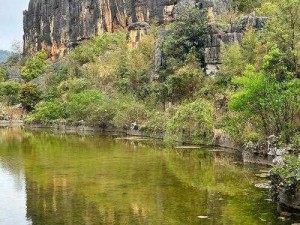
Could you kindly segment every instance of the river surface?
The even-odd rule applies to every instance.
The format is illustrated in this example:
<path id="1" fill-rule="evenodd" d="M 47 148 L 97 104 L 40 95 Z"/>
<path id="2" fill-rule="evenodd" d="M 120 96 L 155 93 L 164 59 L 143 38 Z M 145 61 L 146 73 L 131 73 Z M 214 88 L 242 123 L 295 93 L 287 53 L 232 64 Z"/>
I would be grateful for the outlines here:
<path id="1" fill-rule="evenodd" d="M 253 185 L 267 181 L 253 176 L 263 168 L 242 164 L 238 155 L 228 152 L 216 151 L 216 149 L 168 149 L 152 141 L 130 140 L 119 139 L 114 136 L 110 136 L 98 134 L 58 134 L 51 131 L 32 131 L 8 128 L 0 129 L 0 225 L 83 225 L 104 224 L 113 225 L 117 224 L 186 225 L 260 225 L 264 224 L 279 225 L 289 225 L 296 221 L 284 220 L 277 214 L 275 205 L 269 201 L 268 190 L 258 189 Z"/>

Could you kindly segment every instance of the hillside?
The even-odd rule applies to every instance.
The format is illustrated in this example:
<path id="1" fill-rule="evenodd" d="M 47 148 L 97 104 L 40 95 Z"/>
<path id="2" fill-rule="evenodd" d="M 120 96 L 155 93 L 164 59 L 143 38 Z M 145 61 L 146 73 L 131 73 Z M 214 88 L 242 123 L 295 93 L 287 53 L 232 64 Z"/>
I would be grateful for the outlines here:
<path id="1" fill-rule="evenodd" d="M 271 135 L 279 136 L 282 143 L 298 145 L 299 119 L 299 53 L 299 27 L 298 10 L 300 2 L 278 1 L 273 2 L 266 0 L 248 3 L 244 1 L 173 1 L 141 1 L 133 5 L 132 0 L 116 2 L 107 6 L 109 10 L 100 19 L 98 9 L 105 0 L 92 1 L 71 2 L 60 5 L 55 12 L 50 10 L 54 7 L 56 1 L 48 1 L 43 10 L 48 9 L 55 21 L 52 29 L 46 29 L 51 25 L 47 18 L 33 13 L 38 6 L 38 1 L 31 1 L 28 11 L 24 13 L 25 51 L 28 55 L 33 54 L 20 68 L 23 78 L 28 83 L 20 85 L 10 83 L 10 88 L 20 89 L 13 98 L 10 94 L 7 99 L 11 104 L 22 103 L 25 109 L 30 113 L 26 120 L 35 123 L 48 123 L 52 121 L 65 121 L 74 125 L 80 120 L 89 125 L 105 128 L 117 128 L 130 129 L 134 123 L 141 130 L 165 136 L 169 142 L 176 141 L 191 143 L 212 143 L 222 139 L 224 135 L 240 145 L 249 141 L 259 142 Z M 44 25 L 37 30 L 40 38 L 32 40 L 32 21 Z M 71 18 L 81 21 L 81 26 L 68 29 L 73 26 Z M 67 24 L 59 23 L 62 13 L 70 20 Z M 96 29 L 94 24 L 105 24 L 101 31 Z M 156 4 L 160 4 L 165 10 L 153 10 Z M 79 7 L 82 11 L 78 15 L 71 9 Z M 130 9 L 131 14 L 123 18 L 123 13 Z M 59 30 L 65 32 L 63 40 L 58 34 Z M 111 20 L 114 15 L 119 19 L 115 21 Z M 69 12 L 63 9 L 70 7 Z M 122 26 L 123 21 L 127 27 Z"/>

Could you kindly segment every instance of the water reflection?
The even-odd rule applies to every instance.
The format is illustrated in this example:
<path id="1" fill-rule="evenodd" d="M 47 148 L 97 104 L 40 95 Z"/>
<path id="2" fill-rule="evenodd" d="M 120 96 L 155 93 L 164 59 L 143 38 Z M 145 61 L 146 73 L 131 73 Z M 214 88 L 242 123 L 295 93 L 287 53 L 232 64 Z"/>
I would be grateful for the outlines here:
<path id="1" fill-rule="evenodd" d="M 172 225 L 190 224 L 231 225 L 290 224 L 291 221 L 286 222 L 279 220 L 273 204 L 264 200 L 268 197 L 266 192 L 256 189 L 254 185 L 258 178 L 254 178 L 255 168 L 238 166 L 233 163 L 239 160 L 235 155 L 219 152 L 210 152 L 206 150 L 185 150 L 163 149 L 158 146 L 139 142 L 119 140 L 99 135 L 73 135 L 55 134 L 51 132 L 34 132 L 6 129 L 0 131 L 0 154 L 2 169 L 0 173 L 0 185 L 1 189 L 0 206 L 6 210 L 0 212 L 0 224 L 7 225 L 13 224 L 24 225 L 30 224 L 39 225 L 73 224 L 77 225 L 104 224 L 168 224 Z M 210 219 L 198 219 L 199 215 L 207 215 Z M 5 203 L 5 201 L 18 202 L 13 204 Z M 12 216 L 15 223 L 9 222 Z"/>

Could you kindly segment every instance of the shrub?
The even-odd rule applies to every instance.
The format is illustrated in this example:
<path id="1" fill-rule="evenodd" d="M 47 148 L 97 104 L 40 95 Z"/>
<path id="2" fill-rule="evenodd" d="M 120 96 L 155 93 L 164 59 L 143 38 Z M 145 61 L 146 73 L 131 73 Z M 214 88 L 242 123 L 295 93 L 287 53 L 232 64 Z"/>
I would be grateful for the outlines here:
<path id="1" fill-rule="evenodd" d="M 7 72 L 7 70 L 1 67 L 0 68 L 0 83 L 3 82 L 6 76 Z"/>
<path id="2" fill-rule="evenodd" d="M 41 99 L 41 93 L 38 89 L 37 85 L 28 83 L 21 86 L 20 95 L 20 103 L 22 104 L 23 108 L 29 111 L 33 110 L 35 106 Z"/>
<path id="3" fill-rule="evenodd" d="M 102 97 L 101 93 L 99 91 L 93 90 L 89 90 L 91 91 L 85 91 L 78 93 L 74 94 L 70 94 L 67 99 L 66 106 L 66 110 L 67 112 L 70 116 L 71 121 L 78 121 L 82 120 L 86 121 L 90 114 L 90 108 L 92 105 L 96 105 L 101 103 Z"/>
<path id="4" fill-rule="evenodd" d="M 45 51 L 40 51 L 42 52 L 39 52 L 34 56 L 30 58 L 26 61 L 25 65 L 22 69 L 22 78 L 26 81 L 30 81 L 38 77 L 43 73 L 45 69 L 47 64 L 46 59 L 47 59 L 47 55 Z"/>
<path id="5" fill-rule="evenodd" d="M 105 128 L 113 124 L 113 119 L 116 113 L 116 111 L 118 107 L 118 105 L 114 104 L 112 99 L 110 99 L 108 95 L 103 95 L 102 99 L 97 103 L 99 104 L 91 104 L 88 108 L 88 113 L 89 113 L 86 119 L 86 121 L 90 124 L 94 125 L 98 125 L 100 127 Z"/>
<path id="6" fill-rule="evenodd" d="M 179 107 L 176 113 L 172 118 L 167 124 L 167 130 L 166 135 L 168 143 L 175 141 L 185 142 L 199 144 L 206 144 L 211 143 L 213 135 L 213 108 L 211 104 L 207 101 L 202 99 L 199 99 L 194 102 L 183 105 Z"/>
<path id="7" fill-rule="evenodd" d="M 14 105 L 18 103 L 19 101 L 20 84 L 14 81 L 8 81 L 6 82 L 0 83 L 0 96 L 1 100 L 5 102 L 9 105 Z"/>
<path id="8" fill-rule="evenodd" d="M 295 190 L 296 190 L 297 186 L 300 182 L 300 161 L 298 157 L 294 156 L 285 156 L 283 164 L 278 165 L 273 168 L 273 173 L 279 177 L 280 181 L 280 185 L 284 187 L 288 193 L 294 194 Z"/>
<path id="9" fill-rule="evenodd" d="M 136 101 L 133 97 L 129 96 L 119 96 L 114 100 L 113 105 L 114 103 L 117 107 L 116 113 L 113 121 L 115 126 L 124 128 L 125 129 L 129 129 L 131 124 L 134 123 L 138 123 L 136 124 L 141 125 L 147 118 L 147 110 L 144 104 L 141 103 Z"/>
<path id="10" fill-rule="evenodd" d="M 50 122 L 54 120 L 63 119 L 67 118 L 67 114 L 66 112 L 65 105 L 59 101 L 58 100 L 54 100 L 54 101 L 45 102 L 41 102 L 36 105 L 35 110 L 32 114 L 30 114 L 26 117 L 26 121 L 29 122 L 38 122 L 45 123 Z"/>
<path id="11" fill-rule="evenodd" d="M 177 102 L 186 99 L 191 99 L 195 97 L 200 88 L 203 83 L 204 75 L 202 70 L 197 62 L 197 59 L 193 49 L 188 55 L 184 65 L 172 74 L 169 75 L 166 80 L 166 84 L 168 91 L 169 98 L 173 102 Z"/>
<path id="12" fill-rule="evenodd" d="M 95 62 L 98 56 L 99 56 L 105 52 L 114 50 L 120 46 L 123 45 L 127 46 L 126 45 L 126 33 L 121 31 L 112 34 L 110 33 L 106 33 L 94 38 L 94 39 L 87 41 L 76 48 L 71 52 L 70 57 L 72 59 L 76 61 L 81 65 L 91 62 Z"/>

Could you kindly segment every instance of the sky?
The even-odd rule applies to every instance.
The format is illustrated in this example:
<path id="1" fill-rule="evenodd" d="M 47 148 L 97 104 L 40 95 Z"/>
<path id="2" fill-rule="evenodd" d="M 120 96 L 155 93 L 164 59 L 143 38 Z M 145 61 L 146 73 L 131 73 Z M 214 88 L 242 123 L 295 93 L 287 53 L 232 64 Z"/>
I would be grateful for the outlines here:
<path id="1" fill-rule="evenodd" d="M 11 46 L 14 41 L 22 41 L 23 31 L 23 10 L 27 9 L 28 4 L 30 0 L 0 0 L 0 49 L 7 50 L 11 50 Z"/>

